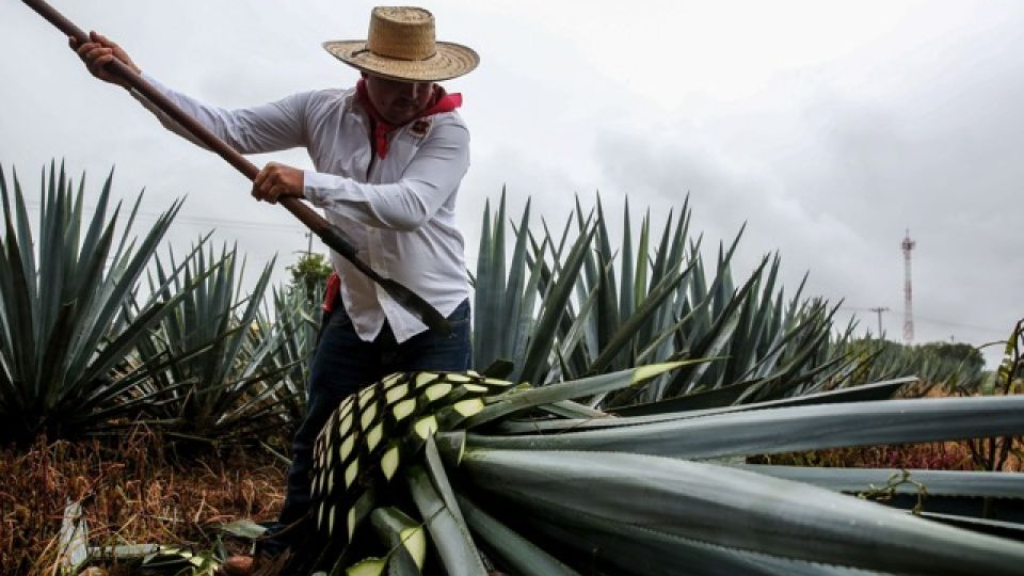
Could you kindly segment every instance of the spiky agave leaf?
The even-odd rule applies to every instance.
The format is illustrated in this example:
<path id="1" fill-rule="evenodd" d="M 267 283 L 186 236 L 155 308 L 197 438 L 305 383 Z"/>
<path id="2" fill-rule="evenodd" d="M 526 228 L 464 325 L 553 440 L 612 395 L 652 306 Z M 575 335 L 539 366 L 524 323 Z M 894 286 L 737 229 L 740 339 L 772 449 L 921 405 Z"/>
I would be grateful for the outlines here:
<path id="1" fill-rule="evenodd" d="M 261 382 L 260 387 L 270 393 L 268 401 L 279 405 L 283 413 L 283 424 L 282 437 L 290 439 L 306 411 L 306 383 L 309 378 L 309 365 L 314 353 L 322 314 L 319 300 L 311 300 L 305 290 L 294 288 L 285 290 L 274 288 L 272 296 L 273 310 L 262 311 L 256 318 L 256 332 L 260 334 L 279 334 L 280 344 L 271 349 L 264 359 L 263 371 L 280 374 L 278 382 Z"/>
<path id="2" fill-rule="evenodd" d="M 717 260 L 707 267 L 699 239 L 690 240 L 691 209 L 687 201 L 676 219 L 670 213 L 658 243 L 650 242 L 650 217 L 644 217 L 636 244 L 632 236 L 627 203 L 620 251 L 611 242 L 605 212 L 598 197 L 596 209 L 587 213 L 577 200 L 575 212 L 560 235 L 553 235 L 544 224 L 544 235 L 538 240 L 528 227 L 530 212 L 528 204 L 513 232 L 512 260 L 506 260 L 506 216 L 504 191 L 492 221 L 490 205 L 485 212 L 475 281 L 474 366 L 482 371 L 497 359 L 522 359 L 511 378 L 536 385 L 618 370 L 626 366 L 663 362 L 686 357 L 720 357 L 720 362 L 683 369 L 645 388 L 585 399 L 588 405 L 608 411 L 714 391 L 744 381 L 748 386 L 732 399 L 737 403 L 750 403 L 805 394 L 863 382 L 858 360 L 833 340 L 832 320 L 838 306 L 803 297 L 803 285 L 787 303 L 778 284 L 780 257 L 770 255 L 742 282 L 735 285 L 730 268 L 743 232 L 719 248 Z M 849 337 L 850 329 L 836 337 L 840 343 Z"/>
<path id="3" fill-rule="evenodd" d="M 856 468 L 821 468 L 766 465 L 740 465 L 743 469 L 784 479 L 808 483 L 831 490 L 859 496 L 883 499 L 888 505 L 911 510 L 924 506 L 934 516 L 938 515 L 942 521 L 952 523 L 974 524 L 973 530 L 985 533 L 992 533 L 1024 541 L 1024 475 L 1019 474 L 963 471 L 872 469 Z M 996 521 L 997 526 L 978 525 L 978 522 Z"/>
<path id="4" fill-rule="evenodd" d="M 579 576 L 576 572 L 545 551 L 506 526 L 474 504 L 467 497 L 459 496 L 458 501 L 472 531 L 513 570 L 520 574 L 542 574 L 552 576 Z"/>
<path id="5" fill-rule="evenodd" d="M 333 544 L 344 565 L 384 569 L 380 563 L 355 564 L 364 554 L 388 561 L 396 547 L 395 539 L 385 539 L 379 548 L 343 549 L 381 507 L 401 506 L 412 522 L 430 532 L 434 552 L 422 567 L 423 573 L 476 574 L 492 560 L 512 574 L 586 573 L 731 575 L 736 574 L 854 576 L 860 574 L 1016 574 L 1024 557 L 1024 545 L 986 534 L 1013 535 L 1021 532 L 1012 514 L 995 521 L 927 511 L 923 518 L 840 493 L 870 488 L 885 472 L 830 471 L 730 465 L 682 460 L 841 446 L 1008 434 L 1023 429 L 1020 397 L 737 407 L 675 416 L 595 418 L 596 429 L 575 418 L 574 425 L 503 434 L 511 421 L 545 413 L 550 421 L 570 420 L 543 403 L 633 385 L 635 379 L 656 376 L 664 367 L 615 373 L 616 385 L 604 377 L 533 389 L 470 374 L 418 373 L 393 375 L 344 402 L 317 440 L 314 485 L 320 546 Z M 999 497 L 1020 488 L 988 477 L 919 473 L 919 480 L 942 496 Z M 898 486 L 896 495 L 912 497 L 912 488 Z"/>
<path id="6" fill-rule="evenodd" d="M 674 418 L 644 419 L 620 418 L 599 429 L 567 429 L 562 433 L 541 435 L 523 434 L 506 436 L 470 434 L 469 441 L 475 446 L 510 449 L 617 451 L 695 459 L 725 458 L 844 447 L 938 441 L 1019 434 L 1024 427 L 1024 395 L 996 398 L 964 398 L 900 400 L 802 406 L 714 413 L 701 416 L 682 414 Z"/>
<path id="7" fill-rule="evenodd" d="M 118 241 L 116 231 L 121 210 L 119 203 L 109 215 L 112 172 L 103 184 L 90 222 L 84 222 L 84 176 L 75 193 L 73 181 L 52 163 L 48 175 L 44 171 L 37 236 L 33 234 L 21 185 L 15 175 L 12 191 L 0 168 L 0 189 L 6 230 L 0 260 L 0 442 L 28 442 L 43 431 L 52 439 L 72 437 L 102 428 L 114 417 L 135 417 L 139 403 L 122 402 L 124 393 L 146 376 L 146 368 L 128 362 L 138 341 L 195 286 L 186 284 L 173 291 L 161 291 L 141 303 L 135 314 L 130 314 L 126 303 L 137 299 L 138 282 L 182 203 L 177 201 L 159 217 L 139 242 L 131 240 L 131 231 L 143 196 L 136 198 Z"/>
<path id="8" fill-rule="evenodd" d="M 789 574 L 775 567 L 753 570 L 748 564 L 753 553 L 795 562 L 815 562 L 897 574 L 1017 574 L 1024 559 L 1024 545 L 935 524 L 904 513 L 815 487 L 727 467 L 675 459 L 624 453 L 589 453 L 537 450 L 497 450 L 469 447 L 462 464 L 474 488 L 489 496 L 496 510 L 514 511 L 526 526 L 553 537 L 555 528 L 574 530 L 578 537 L 566 543 L 594 559 L 623 573 L 658 575 L 668 559 L 674 557 L 678 568 L 692 574 Z M 656 558 L 628 554 L 631 543 L 639 539 L 675 544 L 677 552 Z"/>
<path id="9" fill-rule="evenodd" d="M 260 431 L 276 427 L 291 395 L 282 385 L 298 358 L 291 363 L 274 362 L 275 356 L 289 343 L 285 338 L 290 319 L 282 317 L 280 329 L 257 320 L 269 284 L 273 261 L 264 266 L 250 294 L 242 295 L 239 280 L 244 273 L 244 263 L 238 263 L 237 249 L 224 246 L 218 254 L 212 250 L 195 250 L 178 265 L 173 252 L 168 253 L 169 268 L 184 268 L 183 279 L 166 279 L 165 261 L 157 257 L 151 284 L 171 293 L 194 278 L 202 279 L 198 288 L 180 303 L 138 347 L 142 363 L 152 363 L 168 355 L 178 357 L 178 361 L 168 363 L 138 388 L 162 400 L 147 407 L 154 424 L 178 437 L 213 442 L 241 442 L 256 436 Z"/>

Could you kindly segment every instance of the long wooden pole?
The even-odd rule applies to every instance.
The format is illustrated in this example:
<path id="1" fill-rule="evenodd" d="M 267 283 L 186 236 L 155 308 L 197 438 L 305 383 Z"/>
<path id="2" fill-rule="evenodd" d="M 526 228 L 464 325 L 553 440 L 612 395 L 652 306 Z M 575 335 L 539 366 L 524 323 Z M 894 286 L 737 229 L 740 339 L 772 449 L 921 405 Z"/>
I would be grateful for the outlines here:
<path id="1" fill-rule="evenodd" d="M 284 197 L 277 202 L 287 209 L 327 245 L 345 258 L 372 280 L 383 287 L 393 299 L 422 320 L 427 326 L 444 334 L 450 334 L 451 328 L 446 318 L 424 299 L 403 285 L 391 279 L 382 277 L 357 256 L 357 250 L 345 233 L 338 227 L 331 224 L 298 198 Z M 125 79 L 136 90 L 190 133 L 234 167 L 252 182 L 260 170 L 233 148 L 180 108 L 168 98 L 121 61 L 115 59 L 107 65 L 109 70 Z M 23 2 L 68 36 L 73 37 L 81 44 L 91 41 L 86 33 L 43 0 L 23 0 Z"/>

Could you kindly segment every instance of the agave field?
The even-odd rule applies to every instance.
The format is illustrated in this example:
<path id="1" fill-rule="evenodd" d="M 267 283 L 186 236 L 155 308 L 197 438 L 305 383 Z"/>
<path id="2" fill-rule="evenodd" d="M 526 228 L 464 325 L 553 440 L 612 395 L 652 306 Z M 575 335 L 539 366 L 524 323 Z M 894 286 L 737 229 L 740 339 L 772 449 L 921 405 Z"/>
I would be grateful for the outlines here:
<path id="1" fill-rule="evenodd" d="M 742 235 L 710 249 L 693 231 L 688 199 L 660 224 L 621 210 L 621 237 L 613 238 L 605 206 L 577 207 L 564 222 L 535 222 L 528 203 L 521 215 L 508 215 L 504 196 L 484 213 L 474 283 L 473 370 L 466 373 L 404 373 L 390 376 L 342 402 L 317 440 L 312 538 L 292 556 L 284 573 L 374 575 L 692 574 L 697 575 L 1024 575 L 1024 475 L 1004 471 L 1020 454 L 1024 422 L 1024 335 L 1018 325 L 1007 340 L 1006 360 L 989 382 L 958 364 L 901 355 L 879 342 L 853 341 L 854 325 L 837 326 L 835 304 L 780 285 L 780 256 L 767 254 L 753 270 L 736 275 L 733 264 Z M 145 428 L 174 459 L 160 462 L 173 470 L 210 455 L 280 452 L 303 414 L 306 364 L 316 343 L 319 313 L 306 290 L 271 286 L 272 262 L 243 290 L 244 256 L 203 236 L 185 252 L 161 247 L 181 203 L 174 202 L 140 238 L 132 234 L 142 197 L 129 207 L 111 206 L 111 179 L 94 195 L 53 165 L 42 177 L 37 218 L 32 216 L 19 180 L 0 175 L 5 230 L 0 265 L 0 440 L 13 460 L 51 442 L 115 444 Z M 43 569 L 22 558 L 11 573 L 76 573 L 133 556 L 122 568 L 134 573 L 212 574 L 222 553 L 171 538 L 143 543 L 91 537 L 75 521 L 93 504 L 106 501 L 93 490 L 92 498 L 69 498 L 62 513 L 29 510 L 17 495 L 0 494 L 1 529 L 14 533 L 31 517 L 54 562 Z M 935 442 L 959 442 L 971 456 L 965 470 L 799 466 L 787 455 Z M 919 375 L 932 383 L 956 384 L 954 397 L 914 398 Z"/>

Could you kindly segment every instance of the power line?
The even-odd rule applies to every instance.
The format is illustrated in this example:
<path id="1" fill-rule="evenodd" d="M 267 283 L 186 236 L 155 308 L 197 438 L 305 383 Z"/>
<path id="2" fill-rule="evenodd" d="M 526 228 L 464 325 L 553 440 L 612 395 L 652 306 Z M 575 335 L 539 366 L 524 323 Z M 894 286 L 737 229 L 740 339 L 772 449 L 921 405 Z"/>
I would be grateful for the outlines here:
<path id="1" fill-rule="evenodd" d="M 179 215 L 172 221 L 176 223 L 220 227 L 226 227 L 267 231 L 272 230 L 286 232 L 306 233 L 307 229 L 299 224 L 288 224 L 269 222 L 228 218 L 217 218 L 187 215 Z M 138 220 L 154 221 L 161 217 L 160 213 L 139 210 L 136 214 Z M 39 210 L 41 206 L 36 202 L 26 202 L 26 206 L 32 210 Z M 86 206 L 85 210 L 95 213 L 95 206 Z"/>
<path id="2" fill-rule="evenodd" d="M 274 232 L 302 234 L 308 236 L 308 252 L 312 252 L 312 233 L 306 228 L 299 224 L 293 224 L 269 223 L 260 221 L 225 218 L 214 218 L 198 216 L 183 216 L 179 214 L 173 219 L 173 224 L 235 228 L 258 230 L 262 232 Z M 250 250 L 245 253 L 246 258 L 260 262 L 267 263 L 276 257 L 281 262 L 280 255 L 255 252 Z M 136 221 L 154 222 L 161 217 L 161 213 L 138 210 L 136 214 Z M 28 201 L 25 206 L 30 210 L 37 211 L 41 208 L 40 202 Z M 95 213 L 96 206 L 83 206 L 83 214 Z M 127 222 L 126 212 L 122 211 L 121 222 Z M 112 255 L 106 258 L 108 263 L 114 260 Z"/>
<path id="3" fill-rule="evenodd" d="M 946 319 L 924 316 L 922 316 L 918 313 L 914 313 L 915 320 L 923 320 L 927 323 L 932 324 L 944 325 L 952 327 L 964 328 L 978 330 L 994 333 L 1009 334 L 1009 329 L 999 329 L 963 323 Z M 877 313 L 877 308 L 867 308 L 848 306 L 842 306 L 841 310 L 857 312 L 868 312 Z M 891 312 L 891 310 L 885 310 Z"/>
<path id="4" fill-rule="evenodd" d="M 1011 329 L 995 329 L 991 327 L 985 327 L 946 320 L 928 317 L 915 314 L 915 319 L 925 320 L 926 323 L 944 325 L 954 327 L 965 328 L 984 331 L 1006 335 L 1008 335 Z"/>

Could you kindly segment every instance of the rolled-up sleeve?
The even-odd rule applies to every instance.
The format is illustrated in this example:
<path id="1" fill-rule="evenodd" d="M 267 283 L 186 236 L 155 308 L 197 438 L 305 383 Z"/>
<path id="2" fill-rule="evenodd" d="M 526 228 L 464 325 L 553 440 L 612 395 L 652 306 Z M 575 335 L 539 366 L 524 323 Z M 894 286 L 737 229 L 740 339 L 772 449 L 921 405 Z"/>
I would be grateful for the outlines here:
<path id="1" fill-rule="evenodd" d="M 253 107 L 231 110 L 211 106 L 169 88 L 147 74 L 142 74 L 144 78 L 165 96 L 221 139 L 242 154 L 270 152 L 307 145 L 305 114 L 310 92 L 296 94 L 275 102 Z M 132 94 L 159 119 L 166 128 L 198 145 L 206 147 L 138 91 L 132 90 Z"/>
<path id="2" fill-rule="evenodd" d="M 304 172 L 304 195 L 315 205 L 372 227 L 409 231 L 415 230 L 428 221 L 457 189 L 469 166 L 469 133 L 462 125 L 438 125 L 420 148 L 397 182 L 386 184 L 366 184 L 345 177 L 311 171 Z"/>

